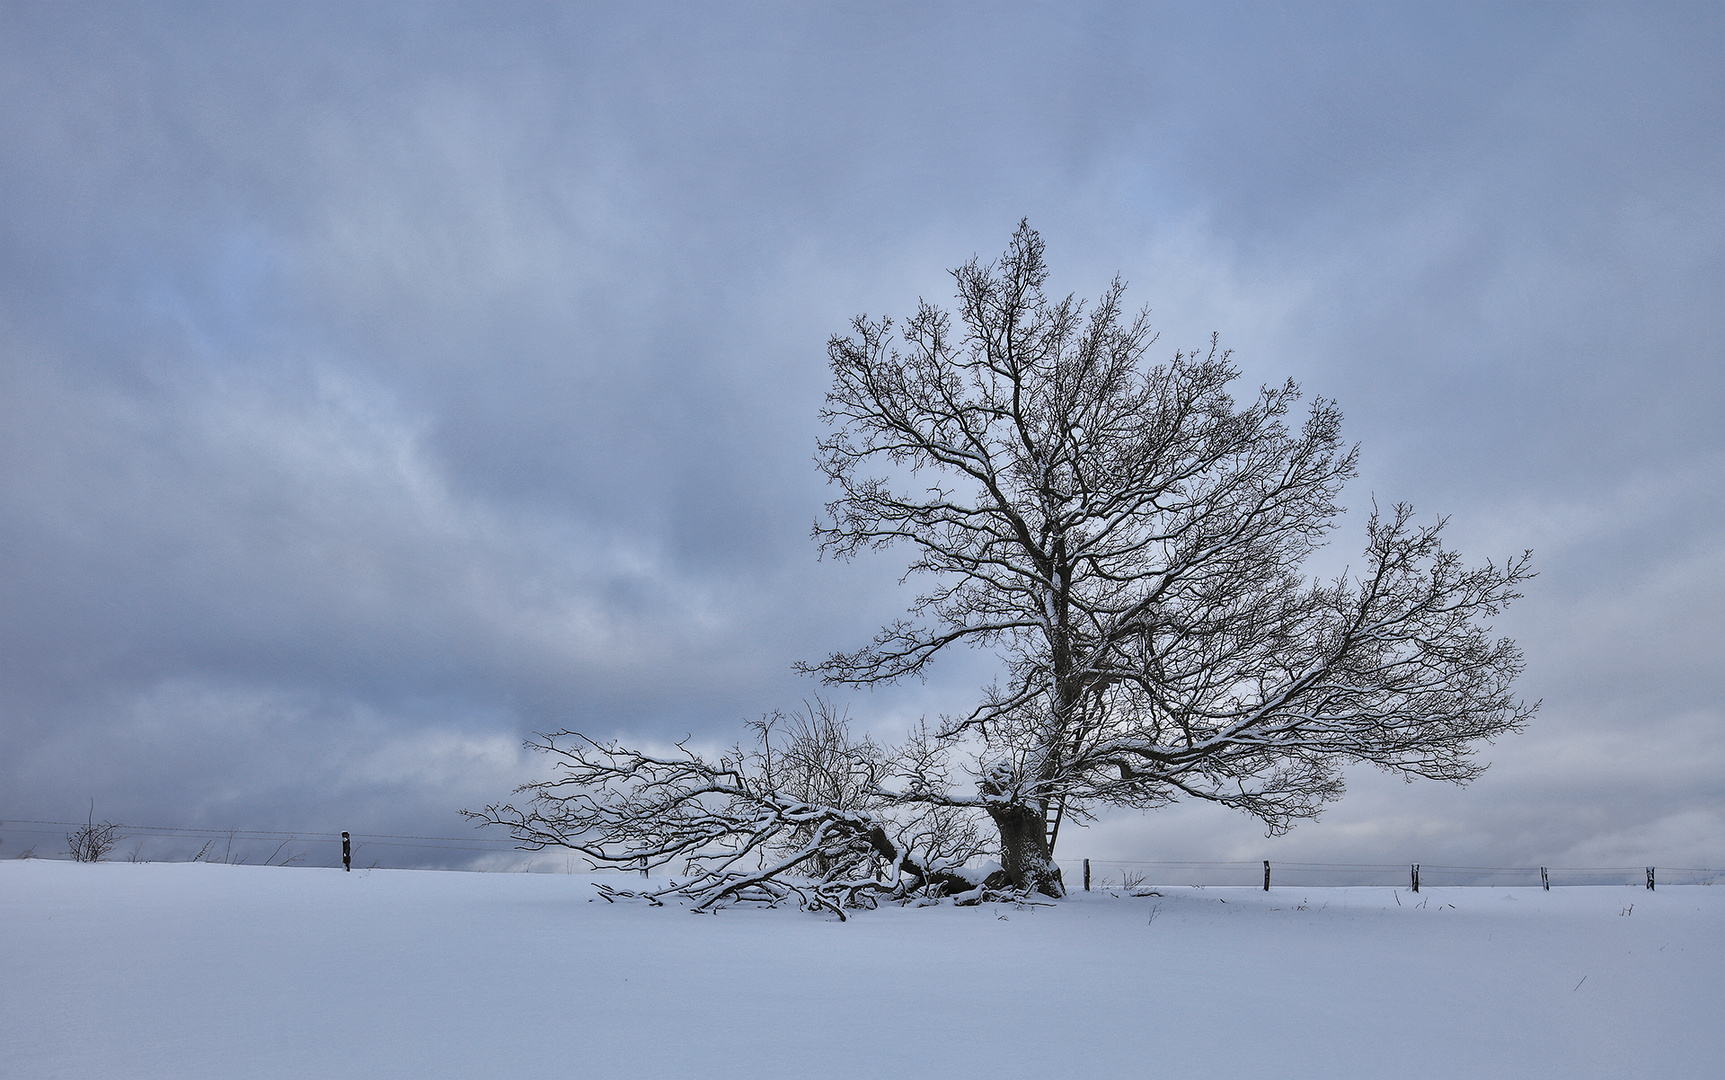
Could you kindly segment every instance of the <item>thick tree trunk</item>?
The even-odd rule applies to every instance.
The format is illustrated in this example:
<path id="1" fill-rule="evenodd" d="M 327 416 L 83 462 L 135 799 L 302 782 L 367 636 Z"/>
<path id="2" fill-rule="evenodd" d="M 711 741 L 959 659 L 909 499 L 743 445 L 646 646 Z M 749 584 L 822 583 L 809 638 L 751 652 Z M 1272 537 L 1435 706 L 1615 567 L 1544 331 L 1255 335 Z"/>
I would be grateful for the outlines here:
<path id="1" fill-rule="evenodd" d="M 989 806 L 989 812 L 1001 836 L 1000 856 L 1002 868 L 1012 887 L 1059 898 L 1065 895 L 1059 867 L 1053 862 L 1047 839 L 1047 814 L 1031 806 L 1011 804 Z"/>

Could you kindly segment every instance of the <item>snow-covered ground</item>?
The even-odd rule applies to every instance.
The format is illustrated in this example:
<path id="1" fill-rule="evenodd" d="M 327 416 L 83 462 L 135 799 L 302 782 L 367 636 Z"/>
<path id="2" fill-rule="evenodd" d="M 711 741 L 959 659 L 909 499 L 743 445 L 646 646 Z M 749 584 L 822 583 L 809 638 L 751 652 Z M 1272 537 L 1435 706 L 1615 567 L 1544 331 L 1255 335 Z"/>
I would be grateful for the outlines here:
<path id="1" fill-rule="evenodd" d="M 0 1075 L 9 1078 L 293 1078 L 1050 1076 L 1309 1077 L 1717 1077 L 1725 1075 L 1725 887 L 1424 890 L 1167 888 L 1159 898 L 1082 892 L 1054 907 L 888 908 L 840 922 L 791 910 L 732 909 L 710 916 L 601 901 L 583 876 L 158 864 L 0 863 Z"/>

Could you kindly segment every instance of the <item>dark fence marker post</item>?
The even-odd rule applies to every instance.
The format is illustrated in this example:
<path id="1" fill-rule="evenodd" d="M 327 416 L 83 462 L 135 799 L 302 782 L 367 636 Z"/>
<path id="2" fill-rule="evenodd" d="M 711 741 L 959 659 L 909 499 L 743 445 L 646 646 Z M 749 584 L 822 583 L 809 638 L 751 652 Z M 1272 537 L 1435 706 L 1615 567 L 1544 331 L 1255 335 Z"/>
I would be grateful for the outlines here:
<path id="1" fill-rule="evenodd" d="M 1655 891 L 1655 868 L 1650 866 L 1646 868 L 1646 889 L 1650 891 Z"/>
<path id="2" fill-rule="evenodd" d="M 1091 881 L 1090 860 L 1087 858 L 1083 860 L 1083 887 L 1084 891 L 1090 891 L 1091 887 Z"/>
<path id="3" fill-rule="evenodd" d="M 1411 871 L 1411 884 L 1413 892 L 1418 893 L 1420 886 L 1419 864 L 1412 864 Z"/>
<path id="4" fill-rule="evenodd" d="M 351 872 L 351 849 L 350 834 L 346 831 L 341 832 L 342 846 L 342 860 L 344 871 Z"/>
<path id="5" fill-rule="evenodd" d="M 1271 874 L 1271 868 L 1269 860 L 1264 860 L 1264 883 L 1263 887 L 1266 892 L 1270 890 Z"/>
<path id="6" fill-rule="evenodd" d="M 1540 871 L 1542 886 L 1545 891 L 1549 891 L 1550 888 L 1547 867 L 1541 866 Z"/>

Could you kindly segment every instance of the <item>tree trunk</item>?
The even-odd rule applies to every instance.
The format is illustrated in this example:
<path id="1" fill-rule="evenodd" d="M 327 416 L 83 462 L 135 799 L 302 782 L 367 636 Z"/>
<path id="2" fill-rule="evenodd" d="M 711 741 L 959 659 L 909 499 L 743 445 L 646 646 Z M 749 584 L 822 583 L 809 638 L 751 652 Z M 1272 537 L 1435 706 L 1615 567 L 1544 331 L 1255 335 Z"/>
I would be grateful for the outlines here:
<path id="1" fill-rule="evenodd" d="M 1065 895 L 1060 870 L 1053 860 L 1047 840 L 1047 814 L 1031 806 L 1011 804 L 989 806 L 989 812 L 997 827 L 1001 838 L 1000 857 L 1003 871 L 1012 887 L 1059 898 Z"/>

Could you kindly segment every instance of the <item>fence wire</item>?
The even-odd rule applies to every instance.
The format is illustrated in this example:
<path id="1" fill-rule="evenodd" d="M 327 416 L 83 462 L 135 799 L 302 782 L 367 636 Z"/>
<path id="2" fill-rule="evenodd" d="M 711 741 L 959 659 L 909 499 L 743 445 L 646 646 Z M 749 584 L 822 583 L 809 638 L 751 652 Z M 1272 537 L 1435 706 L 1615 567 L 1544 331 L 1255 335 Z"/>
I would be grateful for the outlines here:
<path id="1" fill-rule="evenodd" d="M 117 839 L 109 861 L 202 861 L 328 867 L 340 865 L 341 831 L 228 828 L 115 824 Z M 1264 861 L 1148 861 L 1059 859 L 1063 877 L 1069 889 L 1081 889 L 1087 862 L 1091 890 L 1168 886 L 1263 886 Z M 461 837 L 413 834 L 378 834 L 350 831 L 355 866 L 473 868 L 475 861 L 498 863 L 497 857 L 522 853 L 510 837 L 473 835 Z M 1421 887 L 1462 886 L 1549 887 L 1600 885 L 1645 885 L 1649 867 L 1491 867 L 1417 863 Z M 1271 887 L 1412 886 L 1415 863 L 1371 864 L 1270 861 Z M 0 858 L 61 858 L 70 832 L 85 826 L 86 822 L 10 819 L 0 821 Z M 1725 871 L 1703 868 L 1653 867 L 1658 884 L 1711 884 L 1725 876 Z M 407 849 L 420 854 L 404 858 Z"/>
<path id="2" fill-rule="evenodd" d="M 115 822 L 116 840 L 108 861 L 200 861 L 285 865 L 340 866 L 342 832 L 311 830 L 253 830 L 123 824 Z M 356 865 L 384 865 L 379 849 L 409 849 L 482 855 L 515 851 L 514 841 L 508 837 L 480 836 L 455 837 L 405 834 L 375 834 L 349 831 Z M 85 827 L 86 823 L 25 819 L 0 820 L 0 857 L 60 858 L 69 831 Z M 453 860 L 434 856 L 428 861 L 447 864 Z"/>
<path id="3" fill-rule="evenodd" d="M 1419 887 L 1465 886 L 1554 887 L 1601 885 L 1645 886 L 1650 867 L 1569 867 L 1547 866 L 1495 867 L 1413 863 L 1379 864 L 1323 863 L 1270 860 L 1270 887 L 1413 886 L 1416 865 Z M 1091 889 L 1151 887 L 1157 885 L 1262 887 L 1265 877 L 1265 861 L 1167 861 L 1163 862 L 1088 860 Z M 1653 866 L 1657 884 L 1708 884 L 1725 877 L 1725 871 L 1706 868 Z M 1059 859 L 1063 877 L 1070 887 L 1082 887 L 1086 860 Z"/>

